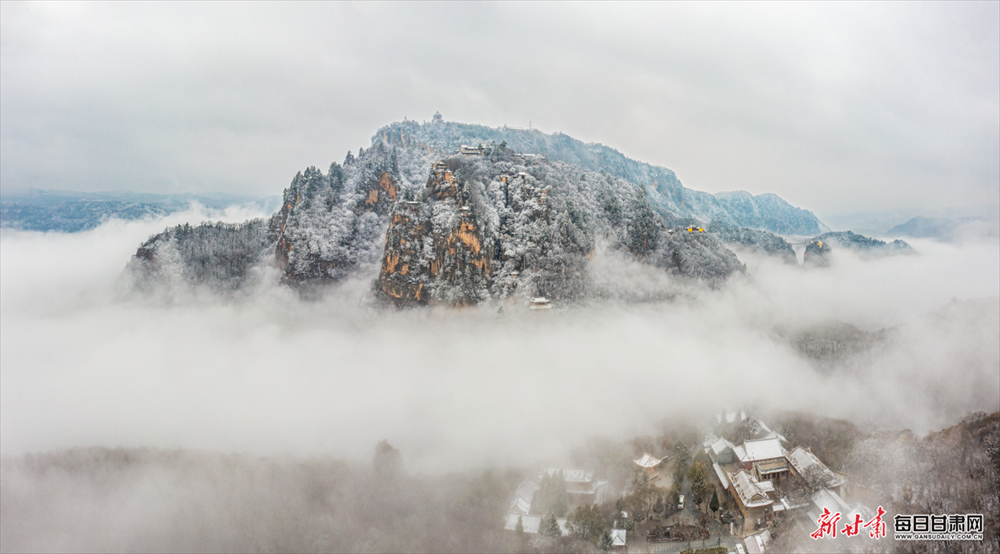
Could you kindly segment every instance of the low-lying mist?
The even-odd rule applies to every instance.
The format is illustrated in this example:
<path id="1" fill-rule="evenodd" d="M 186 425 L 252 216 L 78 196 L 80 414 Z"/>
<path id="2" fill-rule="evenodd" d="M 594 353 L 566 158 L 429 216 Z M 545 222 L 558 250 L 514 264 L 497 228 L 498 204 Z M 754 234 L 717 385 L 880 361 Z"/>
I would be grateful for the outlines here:
<path id="1" fill-rule="evenodd" d="M 953 424 L 969 411 L 1000 409 L 1000 253 L 995 242 L 914 243 L 919 254 L 870 259 L 835 250 L 829 268 L 805 268 L 740 252 L 748 272 L 716 290 L 680 281 L 600 247 L 589 269 L 597 300 L 542 312 L 509 303 L 459 310 L 436 308 L 398 311 L 370 301 L 371 274 L 303 298 L 264 267 L 252 290 L 225 298 L 201 291 L 135 293 L 121 272 L 140 242 L 167 225 L 208 220 L 238 221 L 265 214 L 195 210 L 158 220 L 109 223 L 78 234 L 0 232 L 0 433 L 1 551 L 510 551 L 522 549 L 499 524 L 516 485 L 539 463 L 577 465 L 605 459 L 603 468 L 627 468 L 630 439 L 684 426 L 693 438 L 719 409 L 745 408 L 757 415 L 794 411 L 847 420 L 867 429 L 910 429 L 921 434 Z M 384 438 L 402 452 L 404 474 L 385 475 L 371 469 L 374 446 Z M 851 453 L 840 443 L 812 442 L 840 463 Z M 602 475 L 621 487 L 622 475 Z"/>
<path id="2" fill-rule="evenodd" d="M 2 372 L 0 434 L 4 455 L 86 446 L 179 448 L 256 454 L 327 455 L 352 461 L 369 460 L 374 443 L 385 438 L 402 450 L 407 469 L 429 473 L 523 463 L 560 456 L 589 437 L 645 433 L 660 421 L 678 416 L 703 417 L 726 406 L 799 409 L 885 428 L 910 428 L 919 433 L 951 424 L 970 411 L 1000 409 L 998 303 L 1000 257 L 996 243 L 950 244 L 915 242 L 918 254 L 863 261 L 847 252 L 837 251 L 830 268 L 808 269 L 741 254 L 749 273 L 717 291 L 677 282 L 605 251 L 592 264 L 594 279 L 613 292 L 607 300 L 540 313 L 509 305 L 462 310 L 383 310 L 366 303 L 370 281 L 364 277 L 329 290 L 319 299 L 304 300 L 269 274 L 251 295 L 223 299 L 202 294 L 169 303 L 122 293 L 118 276 L 139 243 L 168 224 L 212 218 L 237 222 L 258 213 L 207 214 L 195 211 L 156 221 L 108 223 L 90 232 L 72 234 L 2 233 Z M 848 364 L 819 366 L 795 347 L 793 336 L 836 320 L 869 331 L 891 328 L 883 341 Z M 672 300 L 633 304 L 613 299 L 667 290 Z"/>

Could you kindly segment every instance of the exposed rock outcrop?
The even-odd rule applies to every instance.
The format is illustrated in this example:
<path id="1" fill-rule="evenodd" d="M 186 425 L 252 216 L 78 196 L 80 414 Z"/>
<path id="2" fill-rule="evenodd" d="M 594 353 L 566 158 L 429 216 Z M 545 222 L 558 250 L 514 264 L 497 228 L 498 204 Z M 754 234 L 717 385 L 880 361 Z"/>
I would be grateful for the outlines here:
<path id="1" fill-rule="evenodd" d="M 398 202 L 389 223 L 377 290 L 398 305 L 437 303 L 461 307 L 492 298 L 544 296 L 556 300 L 574 300 L 587 297 L 591 290 L 586 269 L 598 238 L 634 256 L 636 261 L 661 268 L 677 275 L 718 284 L 744 267 L 713 235 L 702 232 L 693 234 L 668 229 L 646 200 L 642 189 L 624 180 L 589 172 L 564 163 L 523 156 L 498 145 L 487 147 L 482 157 L 452 156 L 435 163 L 424 189 L 414 199 Z"/>
<path id="2" fill-rule="evenodd" d="M 404 201 L 397 204 L 390 220 L 377 288 L 385 295 L 400 304 L 418 303 L 425 304 L 434 298 L 457 307 L 478 303 L 491 284 L 493 269 L 493 243 L 483 236 L 481 225 L 463 198 L 459 181 L 447 164 L 441 163 L 435 165 L 427 184 L 424 202 Z M 433 217 L 448 211 L 451 217 Z"/>
<path id="3" fill-rule="evenodd" d="M 373 279 L 378 295 L 399 304 L 471 305 L 489 299 L 541 296 L 563 302 L 585 299 L 593 292 L 588 266 L 599 242 L 679 277 L 701 280 L 714 287 L 744 268 L 733 253 L 711 234 L 678 234 L 673 227 L 692 218 L 666 211 L 642 183 L 634 162 L 605 147 L 595 149 L 561 135 L 514 134 L 515 140 L 539 139 L 534 148 L 553 146 L 560 157 L 590 152 L 593 156 L 569 164 L 537 153 L 517 152 L 501 142 L 464 149 L 462 155 L 440 152 L 478 126 L 442 125 L 427 137 L 407 123 L 381 129 L 371 147 L 330 166 L 326 173 L 312 166 L 296 175 L 284 193 L 280 209 L 269 219 L 232 227 L 207 224 L 182 231 L 168 230 L 143 244 L 130 267 L 147 280 L 210 280 L 213 288 L 230 291 L 242 286 L 251 267 L 274 263 L 283 283 L 300 288 L 352 278 Z M 659 177 L 649 185 L 686 202 L 694 198 L 659 167 Z"/>

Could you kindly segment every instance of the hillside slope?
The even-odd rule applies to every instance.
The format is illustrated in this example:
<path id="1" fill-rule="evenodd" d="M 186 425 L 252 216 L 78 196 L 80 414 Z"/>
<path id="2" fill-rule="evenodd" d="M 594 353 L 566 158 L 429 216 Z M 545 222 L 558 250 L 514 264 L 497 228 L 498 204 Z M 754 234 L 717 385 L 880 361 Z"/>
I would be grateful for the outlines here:
<path id="1" fill-rule="evenodd" d="M 142 282 L 178 282 L 230 292 L 253 282 L 252 270 L 272 263 L 281 273 L 282 282 L 300 288 L 341 281 L 352 276 L 375 281 L 378 294 L 397 303 L 464 305 L 491 299 L 543 296 L 562 301 L 584 300 L 594 292 L 588 265 L 599 245 L 680 278 L 695 279 L 714 287 L 745 267 L 714 233 L 686 230 L 691 223 L 712 221 L 717 228 L 743 229 L 722 239 L 789 259 L 790 246 L 772 232 L 804 233 L 819 230 L 820 224 L 812 213 L 792 207 L 774 195 L 753 196 L 741 192 L 713 195 L 685 189 L 670 170 L 634 161 L 606 146 L 582 143 L 565 135 L 441 122 L 422 124 L 408 121 L 382 127 L 372 139 L 372 146 L 331 165 L 325 172 L 312 166 L 297 174 L 284 192 L 280 209 L 268 219 L 244 224 L 175 228 L 153 237 L 142 245 L 127 269 Z"/>
<path id="2" fill-rule="evenodd" d="M 534 130 L 499 128 L 449 122 L 418 123 L 413 121 L 392 123 L 379 130 L 373 138 L 373 144 L 382 143 L 405 147 L 421 148 L 441 154 L 455 153 L 463 145 L 478 145 L 482 143 L 504 143 L 515 151 L 543 156 L 593 171 L 606 173 L 644 187 L 651 205 L 669 224 L 678 223 L 672 219 L 691 217 L 705 223 L 715 221 L 733 226 L 762 229 L 775 233 L 797 235 L 815 235 L 827 230 L 812 212 L 792 206 L 774 194 L 752 195 L 743 191 L 712 194 L 685 188 L 671 170 L 628 158 L 616 150 L 600 144 L 585 143 L 561 133 L 547 134 Z"/>

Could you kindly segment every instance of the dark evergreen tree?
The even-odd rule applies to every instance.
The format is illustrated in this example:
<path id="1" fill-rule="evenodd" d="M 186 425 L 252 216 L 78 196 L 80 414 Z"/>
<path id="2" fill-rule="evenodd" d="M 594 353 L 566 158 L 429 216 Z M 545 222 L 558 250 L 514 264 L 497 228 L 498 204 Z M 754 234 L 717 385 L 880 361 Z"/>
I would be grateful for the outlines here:
<path id="1" fill-rule="evenodd" d="M 551 481 L 553 504 L 552 508 L 554 513 L 559 517 L 565 517 L 568 511 L 569 497 L 566 487 L 564 476 L 560 469 Z"/>
<path id="2" fill-rule="evenodd" d="M 720 522 L 727 525 L 735 521 L 735 518 L 733 514 L 730 510 L 726 509 L 721 513 L 720 518 Z"/>
<path id="3" fill-rule="evenodd" d="M 607 552 L 611 551 L 613 548 L 613 539 L 610 530 L 604 530 L 600 538 L 599 547 L 602 551 Z"/>
<path id="4" fill-rule="evenodd" d="M 600 537 L 602 532 L 606 530 L 610 527 L 610 523 L 597 505 L 591 504 L 578 506 L 570 515 L 567 519 L 567 527 L 571 534 L 581 539 L 595 543 Z"/>
<path id="5" fill-rule="evenodd" d="M 558 524 L 557 518 L 553 512 L 549 511 L 542 518 L 540 523 L 538 532 L 541 537 L 552 539 L 557 539 L 562 536 L 562 532 Z"/>
<path id="6" fill-rule="evenodd" d="M 684 478 L 688 471 L 688 466 L 691 460 L 689 447 L 682 441 L 677 441 L 674 446 L 673 451 L 673 459 L 674 465 L 673 474 L 674 482 L 679 486 L 683 485 Z"/>
<path id="7" fill-rule="evenodd" d="M 697 461 L 691 465 L 688 473 L 688 477 L 691 482 L 692 492 L 692 500 L 694 504 L 699 505 L 705 501 L 708 491 L 711 486 L 707 481 L 707 470 L 704 463 L 700 461 Z"/>
<path id="8" fill-rule="evenodd" d="M 565 484 L 565 480 L 561 471 L 558 471 L 550 475 L 546 470 L 543 474 L 532 504 L 532 511 L 537 514 L 541 514 L 550 511 L 554 512 L 558 517 L 563 517 L 567 515 L 569 499 Z"/>
<path id="9" fill-rule="evenodd" d="M 680 483 L 675 482 L 671 488 L 668 494 L 667 498 L 667 502 L 670 510 L 674 510 L 679 503 L 680 497 Z"/>

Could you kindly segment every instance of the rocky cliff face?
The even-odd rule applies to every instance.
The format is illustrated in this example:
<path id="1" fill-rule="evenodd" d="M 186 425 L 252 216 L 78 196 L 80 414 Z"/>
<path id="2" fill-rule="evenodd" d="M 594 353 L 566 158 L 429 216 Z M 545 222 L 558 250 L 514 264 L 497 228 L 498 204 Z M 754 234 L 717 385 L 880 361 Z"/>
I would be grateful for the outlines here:
<path id="1" fill-rule="evenodd" d="M 404 201 L 397 204 L 390 220 L 377 289 L 398 304 L 426 304 L 433 298 L 458 307 L 477 303 L 482 300 L 492 281 L 494 254 L 493 242 L 484 237 L 482 225 L 475 216 L 454 170 L 457 164 L 439 163 L 434 166 L 423 195 L 424 201 Z"/>
<path id="2" fill-rule="evenodd" d="M 679 277 L 702 280 L 714 286 L 744 269 L 733 253 L 711 233 L 683 231 L 677 224 L 694 219 L 663 210 L 642 180 L 656 173 L 657 180 L 648 182 L 657 192 L 686 201 L 693 199 L 668 170 L 638 164 L 605 147 L 586 145 L 564 136 L 525 132 L 510 135 L 536 151 L 554 152 L 581 165 L 511 149 L 502 141 L 464 155 L 441 151 L 480 127 L 448 124 L 432 127 L 406 123 L 385 127 L 373 140 L 373 146 L 322 171 L 313 166 L 296 175 L 284 193 L 281 208 L 269 219 L 238 226 L 209 225 L 164 231 L 141 246 L 129 269 L 147 281 L 179 279 L 221 290 L 236 290 L 248 282 L 252 268 L 271 263 L 280 271 L 282 282 L 300 288 L 352 278 L 371 279 L 379 296 L 400 304 L 470 305 L 489 299 L 541 296 L 564 302 L 586 299 L 594 292 L 588 264 L 599 243 Z"/>
<path id="3" fill-rule="evenodd" d="M 599 239 L 632 255 L 638 261 L 659 267 L 677 275 L 718 283 L 744 267 L 712 234 L 668 229 L 649 204 L 640 188 L 629 182 L 562 163 L 521 155 L 498 145 L 487 148 L 481 156 L 451 156 L 435 164 L 424 188 L 413 200 L 397 202 L 388 227 L 377 291 L 398 304 L 437 302 L 461 307 L 491 298 L 544 296 L 555 300 L 570 301 L 587 297 L 592 292 L 586 267 Z"/>
<path id="4" fill-rule="evenodd" d="M 829 267 L 830 263 L 829 255 L 832 251 L 832 247 L 829 242 L 822 241 L 815 238 L 807 243 L 803 256 L 803 265 L 813 267 Z"/>
<path id="5" fill-rule="evenodd" d="M 408 177 L 401 172 L 394 152 L 382 147 L 359 153 L 357 159 L 349 155 L 343 166 L 333 163 L 326 174 L 312 167 L 297 175 L 285 192 L 282 208 L 271 220 L 275 236 L 275 260 L 286 282 L 297 284 L 318 283 L 340 280 L 358 271 L 371 270 L 381 254 L 377 244 L 384 231 L 388 215 L 401 194 Z"/>

